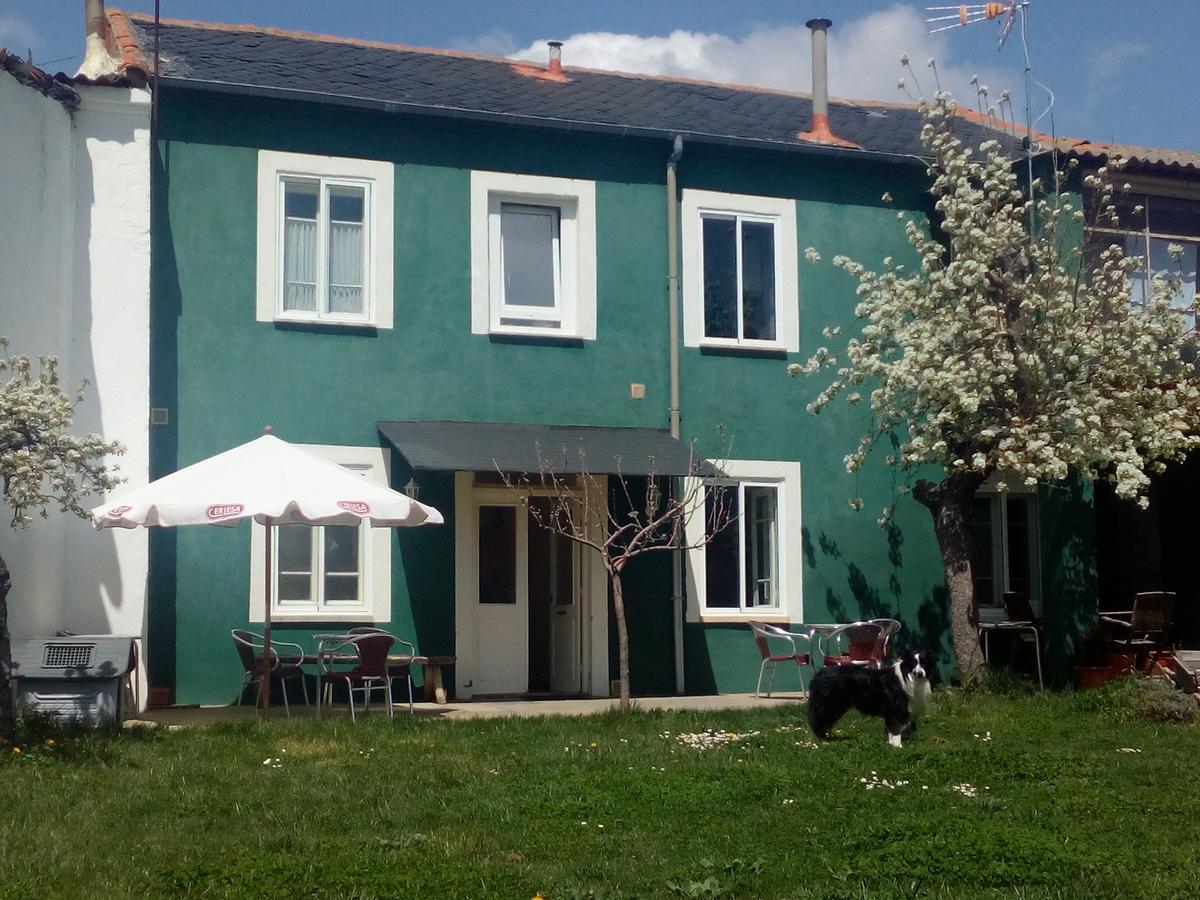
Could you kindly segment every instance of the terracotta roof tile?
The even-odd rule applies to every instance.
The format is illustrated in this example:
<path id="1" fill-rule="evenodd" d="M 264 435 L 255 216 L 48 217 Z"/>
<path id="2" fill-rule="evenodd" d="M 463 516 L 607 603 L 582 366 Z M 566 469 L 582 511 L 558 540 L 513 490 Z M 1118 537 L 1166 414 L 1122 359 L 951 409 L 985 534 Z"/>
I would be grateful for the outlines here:
<path id="1" fill-rule="evenodd" d="M 1122 158 L 1137 166 L 1167 170 L 1175 173 L 1200 174 L 1200 152 L 1181 151 L 1151 148 L 1119 143 L 1096 142 L 1074 138 L 1059 138 L 1055 145 L 1062 152 L 1087 160 L 1103 161 L 1114 158 Z"/>
<path id="2" fill-rule="evenodd" d="M 151 66 L 141 48 L 128 14 L 120 10 L 110 10 L 107 14 L 112 45 L 109 49 L 118 60 L 120 71 L 131 79 L 139 78 L 144 80 L 151 70 Z"/>

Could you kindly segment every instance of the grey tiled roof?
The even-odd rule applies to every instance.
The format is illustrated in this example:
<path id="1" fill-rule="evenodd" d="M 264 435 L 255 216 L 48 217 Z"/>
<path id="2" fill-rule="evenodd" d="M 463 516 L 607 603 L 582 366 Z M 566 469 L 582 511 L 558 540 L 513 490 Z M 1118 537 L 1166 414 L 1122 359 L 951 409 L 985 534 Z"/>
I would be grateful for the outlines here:
<path id="1" fill-rule="evenodd" d="M 160 31 L 161 76 L 172 81 L 267 94 L 326 97 L 356 104 L 421 113 L 515 120 L 543 126 L 606 130 L 665 137 L 678 133 L 708 141 L 753 142 L 786 150 L 816 146 L 797 139 L 796 133 L 810 127 L 811 99 L 804 94 L 566 67 L 569 84 L 521 75 L 510 60 L 361 42 L 258 28 L 165 20 Z M 920 114 L 913 106 L 831 100 L 830 121 L 833 132 L 871 152 L 895 155 L 920 154 Z M 128 15 L 143 53 L 150 60 L 153 46 L 153 20 Z M 965 117 L 957 124 L 963 138 L 973 145 L 998 133 Z"/>

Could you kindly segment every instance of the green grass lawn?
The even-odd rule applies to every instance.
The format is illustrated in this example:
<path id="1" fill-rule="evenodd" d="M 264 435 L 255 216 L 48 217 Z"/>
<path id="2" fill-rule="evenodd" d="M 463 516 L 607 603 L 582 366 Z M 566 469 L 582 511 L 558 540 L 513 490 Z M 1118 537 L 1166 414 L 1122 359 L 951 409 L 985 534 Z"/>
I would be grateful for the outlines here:
<path id="1" fill-rule="evenodd" d="M 375 717 L 357 724 L 278 721 L 173 732 L 26 738 L 19 753 L 0 747 L 0 897 L 534 897 L 862 897 L 941 896 L 1186 897 L 1200 892 L 1200 737 L 1195 726 L 1132 721 L 1111 691 L 1030 697 L 942 693 L 916 739 L 899 751 L 884 744 L 881 723 L 852 715 L 841 723 L 845 740 L 817 746 L 803 723 L 803 706 L 772 701 L 755 711 L 467 721 Z M 710 728 L 743 737 L 708 749 L 695 749 L 678 738 Z"/>

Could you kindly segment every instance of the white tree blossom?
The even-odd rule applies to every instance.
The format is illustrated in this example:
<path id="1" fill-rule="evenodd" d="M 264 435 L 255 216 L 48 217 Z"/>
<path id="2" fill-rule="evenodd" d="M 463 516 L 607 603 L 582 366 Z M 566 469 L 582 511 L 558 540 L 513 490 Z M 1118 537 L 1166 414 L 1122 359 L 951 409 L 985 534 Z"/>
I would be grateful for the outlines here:
<path id="1" fill-rule="evenodd" d="M 36 514 L 46 518 L 50 506 L 86 518 L 89 512 L 81 503 L 88 494 L 108 490 L 121 481 L 107 468 L 106 457 L 124 452 L 119 444 L 106 442 L 98 435 L 75 436 L 69 432 L 77 405 L 83 398 L 84 385 L 72 396 L 62 391 L 55 357 L 41 357 L 36 373 L 28 356 L 7 356 L 7 340 L 0 339 L 0 393 L 0 496 L 12 512 L 11 526 L 25 528 Z M 12 697 L 9 686 L 11 674 L 11 652 L 7 621 L 7 595 L 12 585 L 6 562 L 0 557 L 0 738 L 10 732 L 13 722 Z"/>
<path id="2" fill-rule="evenodd" d="M 840 396 L 853 405 L 866 397 L 872 424 L 845 459 L 848 471 L 857 471 L 882 436 L 897 435 L 900 452 L 888 462 L 908 472 L 932 465 L 946 472 L 941 483 L 917 482 L 912 493 L 932 511 L 952 598 L 952 630 L 960 667 L 968 677 L 978 669 L 969 558 L 964 529 L 971 496 L 987 477 L 998 470 L 1032 485 L 1078 475 L 1112 480 L 1118 495 L 1146 506 L 1150 476 L 1200 443 L 1197 415 L 1200 393 L 1192 360 L 1197 340 L 1170 306 L 1174 284 L 1159 276 L 1145 306 L 1132 306 L 1128 276 L 1141 260 L 1124 257 L 1119 245 L 1086 255 L 1082 239 L 1084 212 L 1068 190 L 1068 173 L 1058 170 L 1028 190 L 998 140 L 967 148 L 953 132 L 955 106 L 945 93 L 924 107 L 922 141 L 931 159 L 928 170 L 938 236 L 923 221 L 905 212 L 897 215 L 920 264 L 912 270 L 888 256 L 877 270 L 841 255 L 832 261 L 857 282 L 859 332 L 838 352 L 821 346 L 806 363 L 789 366 L 792 375 L 834 369 L 834 377 L 807 408 L 817 414 Z M 1095 199 L 1094 221 L 1112 228 L 1117 219 L 1110 165 L 1084 177 L 1085 196 Z"/>

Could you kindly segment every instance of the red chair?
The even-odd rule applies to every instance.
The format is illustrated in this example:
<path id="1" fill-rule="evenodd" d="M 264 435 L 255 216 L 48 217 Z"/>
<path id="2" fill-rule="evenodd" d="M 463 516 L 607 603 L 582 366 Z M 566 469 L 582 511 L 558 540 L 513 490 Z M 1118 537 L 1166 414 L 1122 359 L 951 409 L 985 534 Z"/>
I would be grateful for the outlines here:
<path id="1" fill-rule="evenodd" d="M 796 645 L 797 639 L 811 643 L 810 635 L 790 632 L 776 626 L 751 620 L 750 626 L 761 657 L 760 669 L 754 697 L 759 697 L 763 675 L 769 669 L 771 673 L 767 693 L 768 698 L 772 689 L 775 670 L 782 663 L 795 663 L 799 667 L 801 691 L 806 691 L 803 673 L 803 666 L 811 666 L 812 660 L 811 651 L 800 653 Z M 775 640 L 778 645 L 786 642 L 788 653 L 772 653 L 769 644 L 769 640 Z"/>
<path id="2" fill-rule="evenodd" d="M 857 622 L 841 625 L 823 637 L 821 645 L 824 666 L 843 665 L 856 665 L 881 668 L 886 657 L 888 642 L 892 633 L 878 620 Z"/>
<path id="3" fill-rule="evenodd" d="M 363 693 L 364 711 L 369 712 L 370 697 L 371 691 L 384 691 L 389 718 L 394 715 L 390 674 L 388 670 L 388 655 L 396 639 L 393 635 L 380 632 L 347 635 L 345 640 L 324 649 L 318 664 L 321 690 L 326 692 L 327 702 L 332 703 L 332 689 L 335 684 L 345 683 L 347 690 L 347 699 L 352 721 L 357 721 L 354 699 L 355 690 Z M 352 649 L 356 655 L 356 663 L 352 669 L 345 671 L 334 671 L 328 668 L 336 662 L 336 655 Z"/>
<path id="4" fill-rule="evenodd" d="M 270 675 L 280 679 L 286 716 L 290 718 L 290 711 L 285 683 L 288 678 L 300 679 L 305 705 L 309 705 L 305 675 L 302 665 L 304 649 L 296 643 L 272 640 Z M 239 688 L 237 706 L 241 705 L 246 686 L 262 682 L 262 664 L 261 655 L 265 647 L 264 636 L 242 629 L 232 629 L 231 636 L 244 669 L 243 681 Z M 291 651 L 281 658 L 280 649 Z"/>
<path id="5" fill-rule="evenodd" d="M 892 654 L 891 642 L 893 637 L 902 629 L 902 623 L 896 619 L 886 618 L 869 619 L 869 623 L 878 625 L 883 628 L 883 642 L 882 655 L 884 660 L 891 658 Z"/>
<path id="6" fill-rule="evenodd" d="M 408 703 L 410 715 L 415 714 L 413 686 L 411 671 L 411 664 L 389 663 L 388 668 L 389 678 L 393 680 L 402 679 L 407 687 Z M 386 630 L 375 626 L 357 626 L 349 629 L 347 633 L 351 635 L 366 634 L 390 634 Z M 395 637 L 395 644 L 403 646 L 406 650 L 407 655 L 411 658 L 417 657 L 416 646 L 411 642 Z"/>

